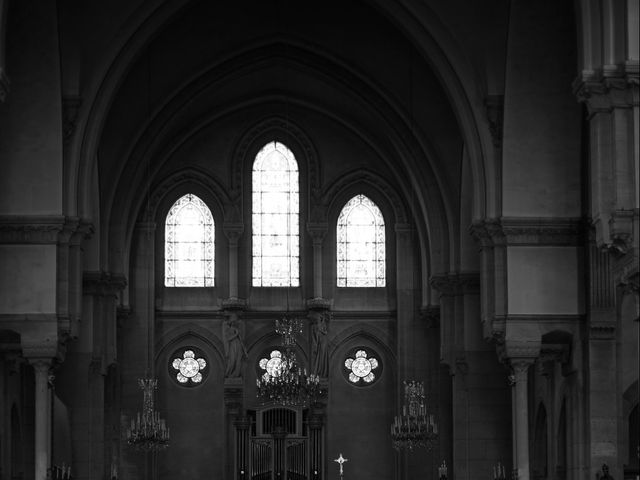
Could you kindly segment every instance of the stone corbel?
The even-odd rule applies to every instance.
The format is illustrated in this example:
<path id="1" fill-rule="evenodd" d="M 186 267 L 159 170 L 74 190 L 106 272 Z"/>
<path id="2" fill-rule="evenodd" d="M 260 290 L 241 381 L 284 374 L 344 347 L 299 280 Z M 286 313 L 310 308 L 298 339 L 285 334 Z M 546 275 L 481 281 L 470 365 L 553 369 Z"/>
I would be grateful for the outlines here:
<path id="1" fill-rule="evenodd" d="M 229 298 L 223 299 L 221 305 L 223 310 L 231 312 L 232 310 L 237 312 L 246 310 L 247 306 L 247 302 L 246 299 L 235 297 L 231 297 Z"/>
<path id="2" fill-rule="evenodd" d="M 83 278 L 83 293 L 87 295 L 118 297 L 127 284 L 126 277 L 122 274 L 116 274 L 108 272 L 100 271 L 98 272 L 85 272 Z"/>
<path id="3" fill-rule="evenodd" d="M 316 298 L 311 298 L 306 301 L 306 305 L 308 310 L 313 311 L 330 311 L 333 304 L 333 300 L 318 297 Z"/>
<path id="4" fill-rule="evenodd" d="M 503 131 L 504 95 L 490 95 L 485 98 L 485 111 L 494 147 L 498 149 L 502 149 Z"/>
<path id="5" fill-rule="evenodd" d="M 63 142 L 66 147 L 69 144 L 72 138 L 76 128 L 77 120 L 81 104 L 81 96 L 64 96 L 62 100 L 63 122 Z"/>
<path id="6" fill-rule="evenodd" d="M 420 308 L 420 319 L 425 322 L 427 328 L 439 328 L 440 324 L 440 305 L 430 305 Z"/>
<path id="7" fill-rule="evenodd" d="M 9 79 L 6 74 L 4 69 L 0 66 L 0 102 L 4 102 L 9 92 L 10 83 Z"/>
<path id="8" fill-rule="evenodd" d="M 633 210 L 618 210 L 613 212 L 609 220 L 609 233 L 611 241 L 609 249 L 612 253 L 622 255 L 626 254 L 632 246 L 633 231 L 634 225 L 634 219 L 637 215 Z"/>
<path id="9" fill-rule="evenodd" d="M 232 417 L 238 417 L 242 412 L 242 408 L 244 391 L 243 386 L 243 379 L 239 376 L 234 378 L 225 378 L 224 383 L 224 404 L 228 414 Z"/>

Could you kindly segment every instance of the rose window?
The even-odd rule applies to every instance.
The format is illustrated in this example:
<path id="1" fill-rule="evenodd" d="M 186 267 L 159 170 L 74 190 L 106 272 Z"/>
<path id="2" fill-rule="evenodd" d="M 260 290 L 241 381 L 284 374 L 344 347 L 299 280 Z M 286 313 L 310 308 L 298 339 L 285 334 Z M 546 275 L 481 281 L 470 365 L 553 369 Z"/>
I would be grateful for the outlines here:
<path id="1" fill-rule="evenodd" d="M 270 354 L 270 358 L 262 358 L 259 362 L 259 367 L 265 371 L 263 376 L 280 377 L 281 372 L 285 365 L 283 364 L 285 361 L 282 356 L 282 353 L 278 350 L 273 350 Z"/>
<path id="2" fill-rule="evenodd" d="M 183 351 L 182 358 L 175 358 L 172 363 L 173 372 L 178 382 L 183 385 L 190 384 L 198 384 L 202 382 L 203 378 L 203 371 L 206 367 L 207 363 L 204 358 L 196 358 L 196 355 L 192 349 Z"/>
<path id="3" fill-rule="evenodd" d="M 380 367 L 378 360 L 374 357 L 369 357 L 367 353 L 364 349 L 358 349 L 355 353 L 354 357 L 350 357 L 346 359 L 344 365 L 348 372 L 348 378 L 351 383 L 356 384 L 363 382 L 366 384 L 372 383 L 376 378 L 376 370 Z"/>

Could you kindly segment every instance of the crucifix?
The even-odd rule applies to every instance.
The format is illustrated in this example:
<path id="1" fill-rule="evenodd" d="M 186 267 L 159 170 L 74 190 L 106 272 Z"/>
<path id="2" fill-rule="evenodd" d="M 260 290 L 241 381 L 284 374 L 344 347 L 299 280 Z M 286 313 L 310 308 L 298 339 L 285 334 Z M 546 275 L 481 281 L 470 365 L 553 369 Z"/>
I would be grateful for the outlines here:
<path id="1" fill-rule="evenodd" d="M 342 453 L 340 453 L 338 458 L 333 460 L 333 461 L 338 463 L 340 468 L 340 471 L 339 471 L 341 479 L 343 476 L 343 464 L 349 460 L 345 458 L 342 455 Z"/>

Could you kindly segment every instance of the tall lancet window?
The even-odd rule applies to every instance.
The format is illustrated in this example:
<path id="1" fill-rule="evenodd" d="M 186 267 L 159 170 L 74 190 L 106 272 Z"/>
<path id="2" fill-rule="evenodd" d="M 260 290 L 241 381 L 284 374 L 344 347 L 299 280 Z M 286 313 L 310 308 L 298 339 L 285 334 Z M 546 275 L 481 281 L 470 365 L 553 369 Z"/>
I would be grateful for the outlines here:
<path id="1" fill-rule="evenodd" d="M 263 147 L 257 155 L 253 164 L 252 179 L 252 245 L 253 250 L 252 285 L 259 287 L 299 287 L 299 179 L 297 162 L 292 152 L 284 145 L 278 142 L 271 142 Z"/>
<path id="2" fill-rule="evenodd" d="M 213 216 L 205 203 L 195 195 L 187 194 L 177 200 L 171 208 L 166 218 L 165 229 L 165 287 L 214 287 L 214 239 L 215 234 Z"/>
<path id="3" fill-rule="evenodd" d="M 385 225 L 383 215 L 374 202 L 364 195 L 357 195 L 347 202 L 340 213 L 337 224 L 337 287 L 385 287 Z"/>

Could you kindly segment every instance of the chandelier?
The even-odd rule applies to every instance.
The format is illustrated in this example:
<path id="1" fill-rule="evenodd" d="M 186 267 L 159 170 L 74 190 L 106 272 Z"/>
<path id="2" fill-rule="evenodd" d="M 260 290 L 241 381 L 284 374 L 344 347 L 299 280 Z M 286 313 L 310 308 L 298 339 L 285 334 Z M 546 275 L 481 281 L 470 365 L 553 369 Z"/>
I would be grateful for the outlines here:
<path id="1" fill-rule="evenodd" d="M 153 451 L 162 449 L 168 446 L 169 442 L 169 430 L 166 426 L 165 420 L 160 418 L 160 413 L 154 410 L 154 391 L 157 387 L 157 379 L 138 379 L 139 386 L 143 391 L 143 409 L 142 413 L 138 412 L 137 417 L 131 420 L 131 425 L 127 432 L 127 440 L 128 444 L 141 450 Z"/>
<path id="2" fill-rule="evenodd" d="M 396 415 L 391 426 L 391 434 L 393 447 L 397 450 L 405 449 L 412 450 L 415 448 L 424 447 L 431 450 L 437 438 L 438 434 L 437 425 L 434 420 L 434 415 L 426 413 L 424 386 L 423 382 L 411 381 L 410 382 L 404 381 L 404 404 L 402 408 L 402 415 Z"/>
<path id="3" fill-rule="evenodd" d="M 296 341 L 295 335 L 302 332 L 302 322 L 298 319 L 285 315 L 282 320 L 276 320 L 275 332 L 282 336 L 283 352 L 277 356 L 272 356 L 270 368 L 256 381 L 258 398 L 265 402 L 269 401 L 283 405 L 303 405 L 308 402 L 313 403 L 322 393 L 320 385 L 320 377 L 316 374 L 308 374 L 306 370 L 299 366 L 295 352 Z"/>

